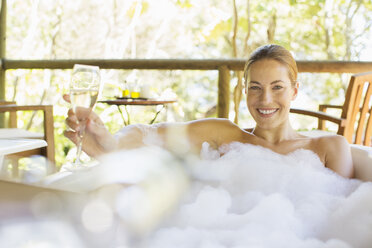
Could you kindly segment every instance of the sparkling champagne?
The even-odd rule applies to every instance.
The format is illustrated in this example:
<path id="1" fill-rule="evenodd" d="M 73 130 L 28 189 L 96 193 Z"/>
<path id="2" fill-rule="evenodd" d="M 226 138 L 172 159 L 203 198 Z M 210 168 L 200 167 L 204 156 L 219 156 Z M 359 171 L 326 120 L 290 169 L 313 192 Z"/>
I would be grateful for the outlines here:
<path id="1" fill-rule="evenodd" d="M 70 95 L 71 99 L 71 103 L 75 111 L 76 111 L 76 107 L 82 107 L 89 108 L 93 108 L 97 100 L 98 92 L 98 90 L 88 89 L 71 89 Z"/>

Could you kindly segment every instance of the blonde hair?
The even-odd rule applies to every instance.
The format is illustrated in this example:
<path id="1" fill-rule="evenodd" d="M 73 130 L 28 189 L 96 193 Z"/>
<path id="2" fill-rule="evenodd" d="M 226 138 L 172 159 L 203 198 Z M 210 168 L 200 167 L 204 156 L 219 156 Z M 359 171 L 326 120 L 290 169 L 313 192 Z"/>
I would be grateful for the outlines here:
<path id="1" fill-rule="evenodd" d="M 244 72 L 244 79 L 247 79 L 248 71 L 252 64 L 260 60 L 266 59 L 270 59 L 275 60 L 287 67 L 290 81 L 291 80 L 292 85 L 295 85 L 297 81 L 297 77 L 298 71 L 296 62 L 292 55 L 288 50 L 283 47 L 278 45 L 271 44 L 269 45 L 265 45 L 258 48 L 252 53 L 245 65 Z"/>

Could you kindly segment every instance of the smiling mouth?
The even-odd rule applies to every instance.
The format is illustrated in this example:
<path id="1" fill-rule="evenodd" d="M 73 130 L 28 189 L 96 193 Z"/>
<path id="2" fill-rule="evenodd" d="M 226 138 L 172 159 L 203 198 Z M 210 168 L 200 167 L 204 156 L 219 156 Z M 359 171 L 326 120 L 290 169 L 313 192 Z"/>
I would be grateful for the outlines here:
<path id="1" fill-rule="evenodd" d="M 279 109 L 277 108 L 273 109 L 257 109 L 257 110 L 260 114 L 260 115 L 265 117 L 269 117 L 276 113 Z"/>

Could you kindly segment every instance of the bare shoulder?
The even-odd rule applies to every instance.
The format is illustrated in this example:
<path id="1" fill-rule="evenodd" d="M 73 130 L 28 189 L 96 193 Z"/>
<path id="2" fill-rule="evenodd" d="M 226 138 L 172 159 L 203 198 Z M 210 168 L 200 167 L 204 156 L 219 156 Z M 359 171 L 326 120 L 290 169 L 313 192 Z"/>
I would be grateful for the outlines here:
<path id="1" fill-rule="evenodd" d="M 343 136 L 339 135 L 327 135 L 329 136 L 325 136 L 319 137 L 317 139 L 317 143 L 320 147 L 325 149 L 328 150 L 338 150 L 344 148 L 349 149 L 349 144 L 345 138 Z"/>
<path id="2" fill-rule="evenodd" d="M 316 143 L 317 150 L 324 154 L 325 158 L 325 166 L 331 169 L 337 173 L 345 177 L 352 177 L 354 171 L 351 154 L 350 146 L 346 139 L 342 136 L 338 135 L 328 135 L 330 136 L 325 136 L 314 139 Z"/>

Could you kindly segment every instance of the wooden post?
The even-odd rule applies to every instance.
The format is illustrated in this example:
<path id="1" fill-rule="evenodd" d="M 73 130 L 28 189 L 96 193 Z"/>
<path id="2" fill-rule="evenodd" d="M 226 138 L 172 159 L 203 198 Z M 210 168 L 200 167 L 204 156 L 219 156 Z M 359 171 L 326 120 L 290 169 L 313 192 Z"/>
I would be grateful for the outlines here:
<path id="1" fill-rule="evenodd" d="M 6 54 L 6 22 L 7 0 L 1 0 L 0 19 L 0 100 L 5 100 L 5 69 L 3 63 L 3 59 L 5 58 Z"/>
<path id="2" fill-rule="evenodd" d="M 217 113 L 217 117 L 222 118 L 227 118 L 229 117 L 229 113 L 230 93 L 230 71 L 227 66 L 220 66 L 218 69 L 219 73 L 218 84 L 218 94 Z"/>
<path id="3" fill-rule="evenodd" d="M 7 0 L 1 0 L 0 19 L 0 100 L 5 100 L 5 70 L 3 60 L 5 58 L 6 54 L 6 22 Z M 0 114 L 0 127 L 4 127 L 5 123 L 4 114 Z"/>

